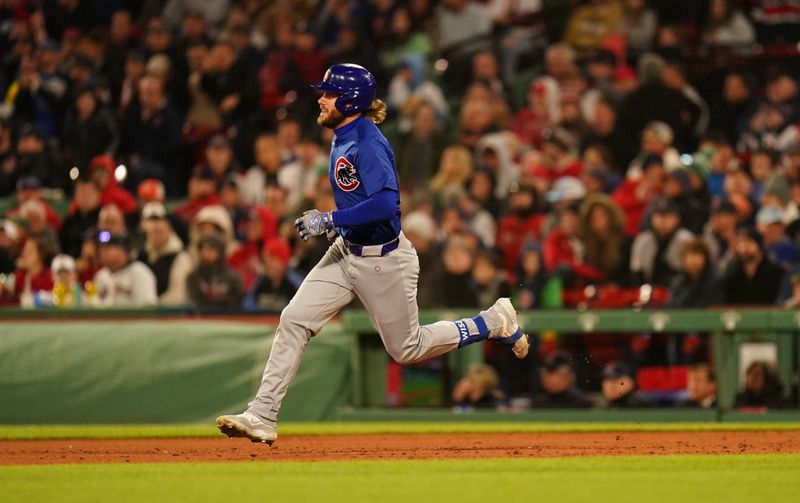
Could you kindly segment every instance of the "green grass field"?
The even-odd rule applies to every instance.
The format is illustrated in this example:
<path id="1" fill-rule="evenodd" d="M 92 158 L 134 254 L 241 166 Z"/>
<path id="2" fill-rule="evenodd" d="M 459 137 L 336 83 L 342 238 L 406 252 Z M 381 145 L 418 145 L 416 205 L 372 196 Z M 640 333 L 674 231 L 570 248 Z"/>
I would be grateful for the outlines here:
<path id="1" fill-rule="evenodd" d="M 477 502 L 493 503 L 510 502 L 633 501 L 643 503 L 676 502 L 766 502 L 797 501 L 800 487 L 800 455 L 733 455 L 721 456 L 582 457 L 578 458 L 403 461 L 197 463 L 16 466 L 0 466 L 0 501 L 7 502 L 255 502 L 327 502 L 368 503 Z M 281 434 L 321 434 L 417 431 L 576 431 L 753 429 L 800 430 L 800 424 L 664 424 L 660 425 L 582 424 L 381 424 L 285 424 Z M 114 426 L 0 427 L 0 438 L 88 438 L 176 436 L 193 437 L 217 434 L 209 425 L 173 425 L 169 426 Z"/>

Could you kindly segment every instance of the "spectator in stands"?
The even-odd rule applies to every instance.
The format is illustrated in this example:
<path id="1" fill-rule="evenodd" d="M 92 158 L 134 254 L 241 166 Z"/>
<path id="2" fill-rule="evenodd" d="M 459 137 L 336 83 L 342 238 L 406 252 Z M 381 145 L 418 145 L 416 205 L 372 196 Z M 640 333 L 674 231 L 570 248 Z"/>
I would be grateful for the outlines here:
<path id="1" fill-rule="evenodd" d="M 287 203 L 289 207 L 295 209 L 303 200 L 312 198 L 319 177 L 326 173 L 329 159 L 322 154 L 318 144 L 308 137 L 302 137 L 295 149 L 297 153 L 294 160 L 282 166 L 278 173 L 278 184 L 286 189 L 287 195 Z"/>
<path id="2" fill-rule="evenodd" d="M 127 235 L 121 234 L 113 234 L 107 231 L 100 231 L 98 235 L 101 263 L 104 267 L 98 271 L 94 280 L 96 284 L 98 295 L 98 305 L 102 307 L 141 307 L 155 305 L 157 301 L 156 279 L 151 270 L 142 263 L 131 259 L 129 252 Z"/>
<path id="3" fill-rule="evenodd" d="M 263 271 L 254 282 L 243 302 L 244 309 L 266 311 L 278 313 L 287 305 L 298 289 L 300 279 L 289 266 L 291 255 L 291 248 L 286 240 L 281 238 L 273 238 L 265 241 L 261 254 L 261 258 L 263 262 Z"/>
<path id="4" fill-rule="evenodd" d="M 501 297 L 510 297 L 511 293 L 511 285 L 506 281 L 505 276 L 502 270 L 499 266 L 499 260 L 493 252 L 485 251 L 479 251 L 475 256 L 472 271 L 472 276 L 473 288 L 476 294 L 478 305 L 483 305 L 487 301 Z"/>
<path id="5" fill-rule="evenodd" d="M 61 140 L 65 155 L 65 160 L 69 166 L 76 166 L 82 169 L 95 157 L 102 155 L 111 157 L 115 155 L 120 141 L 118 124 L 111 111 L 98 103 L 95 86 L 88 86 L 78 90 L 73 103 L 73 110 L 67 115 Z"/>
<path id="6" fill-rule="evenodd" d="M 756 360 L 749 364 L 745 372 L 745 381 L 744 389 L 736 395 L 734 406 L 742 409 L 755 408 L 782 408 L 787 405 L 787 401 L 784 397 L 783 388 L 778 371 L 777 366 L 773 363 L 761 360 Z"/>
<path id="7" fill-rule="evenodd" d="M 796 139 L 796 125 L 800 118 L 800 97 L 797 80 L 792 74 L 786 71 L 775 71 L 769 78 L 766 85 L 764 96 L 757 104 L 747 121 L 747 125 L 740 139 L 740 148 L 751 150 L 768 149 L 784 150 Z"/>
<path id="8" fill-rule="evenodd" d="M 127 165 L 132 186 L 137 186 L 138 182 L 146 178 L 156 178 L 165 183 L 169 195 L 174 197 L 182 193 L 180 168 L 181 152 L 181 124 L 178 114 L 169 102 L 165 94 L 165 82 L 161 77 L 146 75 L 140 79 L 138 87 L 138 101 L 126 111 L 122 129 L 121 151 L 128 159 Z"/>
<path id="9" fill-rule="evenodd" d="M 607 408 L 640 408 L 647 407 L 651 404 L 642 398 L 638 392 L 636 387 L 636 383 L 634 374 L 628 365 L 620 361 L 614 361 L 605 365 L 602 372 L 601 391 Z"/>
<path id="10" fill-rule="evenodd" d="M 187 224 L 204 208 L 211 206 L 216 206 L 220 204 L 220 200 L 216 190 L 216 180 L 212 171 L 206 166 L 198 166 L 194 169 L 188 185 L 188 197 L 185 203 L 175 208 L 174 213 L 181 221 Z"/>
<path id="11" fill-rule="evenodd" d="M 755 42 L 755 31 L 752 25 L 742 11 L 736 8 L 733 0 L 710 0 L 708 18 L 702 36 L 703 42 L 709 46 L 733 49 L 747 49 Z"/>
<path id="12" fill-rule="evenodd" d="M 548 276 L 542 265 L 541 251 L 538 245 L 534 243 L 529 243 L 521 250 L 520 267 L 518 278 L 519 287 L 517 304 L 520 309 L 525 310 L 541 307 L 542 299 L 542 291 L 548 279 Z"/>
<path id="13" fill-rule="evenodd" d="M 156 289 L 159 297 L 163 295 L 168 289 L 173 264 L 177 256 L 183 249 L 183 243 L 172 228 L 164 206 L 158 202 L 150 202 L 145 205 L 142 211 L 142 228 L 145 234 L 145 240 L 143 246 L 142 261 L 152 270 L 156 280 Z"/>
<path id="14" fill-rule="evenodd" d="M 667 63 L 662 72 L 661 78 L 665 85 L 670 88 L 678 91 L 695 106 L 698 112 L 698 116 L 695 125 L 694 133 L 698 137 L 704 134 L 708 127 L 710 119 L 709 107 L 706 101 L 694 87 L 690 83 L 688 79 L 688 70 L 683 62 L 675 61 L 671 61 Z M 728 1 L 726 0 L 711 0 L 714 1 Z"/>
<path id="15" fill-rule="evenodd" d="M 711 408 L 717 406 L 717 386 L 714 371 L 708 363 L 698 363 L 689 367 L 687 374 L 687 400 L 681 403 L 682 406 L 688 407 Z"/>
<path id="16" fill-rule="evenodd" d="M 653 43 L 658 23 L 657 13 L 648 6 L 647 0 L 624 0 L 623 5 L 623 10 L 619 27 L 619 32 L 623 34 L 627 42 L 628 49 L 635 54 L 641 54 L 650 49 Z"/>
<path id="17" fill-rule="evenodd" d="M 725 292 L 721 274 L 711 259 L 709 248 L 702 238 L 694 238 L 684 244 L 681 253 L 681 268 L 679 274 L 671 279 L 668 306 L 675 308 L 706 308 L 723 302 Z"/>
<path id="18" fill-rule="evenodd" d="M 87 298 L 82 288 L 77 271 L 74 258 L 65 254 L 59 254 L 54 257 L 51 263 L 51 269 L 54 280 L 52 295 L 52 305 L 59 307 L 76 307 L 86 304 Z"/>
<path id="19" fill-rule="evenodd" d="M 725 77 L 722 89 L 722 93 L 715 95 L 716 100 L 712 102 L 710 126 L 709 130 L 718 130 L 724 134 L 728 142 L 736 144 L 745 125 L 746 116 L 753 105 L 754 95 L 758 85 L 753 76 L 740 70 L 732 70 Z"/>
<path id="20" fill-rule="evenodd" d="M 628 279 L 629 252 L 631 244 L 624 232 L 624 217 L 621 211 L 608 196 L 601 194 L 595 194 L 586 198 L 580 205 L 580 226 L 579 235 L 583 244 L 583 260 L 585 265 L 594 269 L 603 275 L 607 281 L 618 284 L 625 284 Z"/>
<path id="21" fill-rule="evenodd" d="M 31 235 L 22 247 L 17 263 L 17 269 L 13 272 L 14 280 L 12 285 L 3 284 L 2 297 L 3 303 L 17 304 L 25 308 L 36 307 L 42 303 L 39 297 L 42 292 L 50 292 L 53 287 L 53 277 L 49 266 L 52 260 L 59 251 L 58 243 L 49 233 Z"/>
<path id="22" fill-rule="evenodd" d="M 580 160 L 573 154 L 578 145 L 576 138 L 563 128 L 555 128 L 544 131 L 542 139 L 540 163 L 533 169 L 533 176 L 540 178 L 543 182 L 548 182 L 548 186 L 560 178 L 565 177 L 571 177 L 580 178 L 583 170 Z"/>
<path id="23" fill-rule="evenodd" d="M 49 139 L 41 128 L 30 123 L 23 126 L 19 133 L 17 144 L 17 159 L 12 173 L 7 174 L 13 179 L 10 186 L 15 186 L 17 180 L 23 177 L 34 176 L 48 187 L 55 188 L 64 188 L 67 180 L 67 170 L 63 168 L 58 153 L 49 143 Z"/>
<path id="24" fill-rule="evenodd" d="M 725 302 L 729 304 L 765 304 L 770 305 L 776 302 L 780 286 L 784 276 L 784 270 L 764 254 L 763 239 L 753 228 L 743 228 L 737 235 L 734 259 L 730 263 L 726 272 L 725 287 Z"/>
<path id="25" fill-rule="evenodd" d="M 437 266 L 436 272 L 432 275 L 434 288 L 438 288 L 438 295 L 434 296 L 437 305 L 429 307 L 452 308 L 460 308 L 475 307 L 479 305 L 475 290 L 470 287 L 472 276 L 471 272 L 474 264 L 474 249 L 464 237 L 455 235 L 444 244 L 440 262 Z"/>
<path id="26" fill-rule="evenodd" d="M 655 121 L 647 124 L 641 135 L 640 152 L 627 168 L 626 177 L 635 179 L 639 177 L 643 169 L 643 164 L 649 157 L 654 155 L 660 157 L 667 171 L 671 171 L 683 168 L 678 152 L 673 145 L 673 141 L 674 137 L 672 128 L 664 122 Z"/>
<path id="27" fill-rule="evenodd" d="M 141 50 L 137 49 L 133 49 L 127 52 L 125 63 L 123 79 L 120 85 L 119 95 L 114 102 L 117 108 L 118 113 L 121 117 L 125 117 L 131 109 L 139 109 L 139 97 L 140 81 L 145 75 L 145 57 Z M 124 142 L 121 146 L 123 148 Z"/>
<path id="28" fill-rule="evenodd" d="M 17 258 L 19 254 L 20 240 L 21 236 L 17 225 L 12 220 L 4 219 L 0 219 L 0 274 L 7 275 L 14 271 Z"/>
<path id="29" fill-rule="evenodd" d="M 242 179 L 242 200 L 244 204 L 249 206 L 263 204 L 266 186 L 279 185 L 279 172 L 282 166 L 280 146 L 276 136 L 268 134 L 263 134 L 256 139 L 254 146 L 255 164 L 248 169 Z"/>
<path id="30" fill-rule="evenodd" d="M 784 211 L 776 206 L 763 206 L 758 212 L 756 218 L 756 224 L 757 230 L 763 239 L 765 250 L 768 257 L 775 263 L 787 270 L 793 270 L 800 262 L 800 250 L 796 244 L 787 236 Z"/>
<path id="31" fill-rule="evenodd" d="M 63 252 L 74 257 L 79 257 L 84 236 L 89 229 L 97 225 L 101 204 L 101 193 L 97 185 L 86 175 L 82 175 L 75 181 L 73 201 L 74 211 L 67 216 L 63 223 L 60 234 L 60 239 Z"/>
<path id="32" fill-rule="evenodd" d="M 615 105 L 609 98 L 600 97 L 595 104 L 593 117 L 589 119 L 589 130 L 582 145 L 585 150 L 589 145 L 598 144 L 607 148 L 611 155 L 611 161 L 608 165 L 620 176 L 624 176 L 627 167 L 635 154 L 635 146 L 633 149 L 630 140 L 623 136 L 617 126 L 617 110 Z"/>
<path id="33" fill-rule="evenodd" d="M 462 146 L 452 145 L 444 149 L 442 155 L 438 171 L 430 182 L 430 187 L 437 197 L 437 201 L 441 206 L 445 206 L 457 196 L 464 192 L 467 183 L 471 175 L 473 169 L 472 160 L 469 150 Z"/>
<path id="34" fill-rule="evenodd" d="M 564 41 L 572 46 L 580 54 L 586 55 L 594 48 L 599 47 L 606 37 L 615 33 L 622 19 L 623 10 L 620 2 L 616 0 L 590 0 L 590 1 L 572 10 L 565 30 Z"/>
<path id="35" fill-rule="evenodd" d="M 244 237 L 242 244 L 228 259 L 228 264 L 242 277 L 244 289 L 248 291 L 261 271 L 261 252 L 266 242 L 277 236 L 277 219 L 268 208 L 261 206 L 250 208 L 245 222 Z"/>
<path id="36" fill-rule="evenodd" d="M 13 219 L 20 214 L 22 205 L 28 201 L 36 201 L 40 203 L 44 209 L 47 225 L 55 231 L 59 233 L 62 223 L 62 218 L 42 196 L 41 187 L 41 182 L 35 177 L 31 176 L 21 178 L 17 181 L 15 198 L 18 204 L 13 208 L 6 211 L 6 218 Z"/>
<path id="37" fill-rule="evenodd" d="M 219 204 L 202 208 L 192 220 L 189 232 L 190 239 L 185 249 L 176 257 L 172 267 L 167 291 L 161 297 L 161 303 L 167 305 L 183 305 L 189 302 L 186 279 L 191 272 L 196 268 L 199 261 L 198 243 L 203 237 L 213 234 L 221 235 L 225 244 L 225 257 L 232 255 L 238 247 L 238 243 L 234 239 L 234 232 L 231 220 L 225 208 Z"/>
<path id="38" fill-rule="evenodd" d="M 223 134 L 217 134 L 210 139 L 205 150 L 205 160 L 204 167 L 208 167 L 213 174 L 217 185 L 217 189 L 220 188 L 223 180 L 228 174 L 241 172 L 241 170 L 235 158 L 231 143 Z"/>
<path id="39" fill-rule="evenodd" d="M 542 76 L 530 82 L 527 93 L 527 106 L 518 111 L 512 125 L 512 130 L 524 143 L 537 148 L 541 145 L 544 132 L 555 126 L 559 119 L 559 107 L 560 95 L 559 82 L 552 76 Z"/>
<path id="40" fill-rule="evenodd" d="M 93 227 L 86 231 L 80 244 L 79 254 L 76 258 L 76 270 L 80 283 L 85 286 L 87 282 L 93 282 L 96 274 L 102 267 L 100 258 L 97 228 Z"/>
<path id="41" fill-rule="evenodd" d="M 749 160 L 749 171 L 752 177 L 753 185 L 749 195 L 750 199 L 757 202 L 762 201 L 762 197 L 766 183 L 770 179 L 774 172 L 774 162 L 772 154 L 769 151 L 761 150 L 752 153 Z"/>
<path id="42" fill-rule="evenodd" d="M 682 226 L 694 234 L 701 233 L 705 224 L 708 220 L 709 214 L 710 196 L 702 180 L 698 180 L 697 189 L 693 187 L 692 173 L 685 169 L 676 169 L 668 173 L 665 181 L 663 195 L 677 204 L 680 209 Z"/>
<path id="43" fill-rule="evenodd" d="M 559 352 L 546 358 L 539 369 L 541 390 L 533 397 L 533 409 L 572 408 L 590 408 L 593 404 L 589 397 L 575 385 L 575 376 L 568 354 Z"/>
<path id="44" fill-rule="evenodd" d="M 485 363 L 478 363 L 470 366 L 466 375 L 459 380 L 454 387 L 451 398 L 455 412 L 467 412 L 475 408 L 498 408 L 505 396 L 500 387 L 500 378 L 497 372 L 492 366 Z"/>
<path id="45" fill-rule="evenodd" d="M 491 30 L 491 20 L 484 6 L 471 0 L 445 0 L 436 14 L 438 39 L 436 45 L 441 51 L 459 51 L 463 53 L 469 53 L 475 50 L 486 46 Z"/>
<path id="46" fill-rule="evenodd" d="M 92 158 L 87 168 L 88 175 L 101 191 L 101 204 L 104 206 L 112 204 L 118 207 L 123 213 L 128 214 L 137 209 L 136 202 L 131 193 L 118 185 L 117 172 L 117 165 L 111 157 L 103 155 Z"/>
<path id="47" fill-rule="evenodd" d="M 675 147 L 682 151 L 690 150 L 695 144 L 693 133 L 697 115 L 697 109 L 681 92 L 668 87 L 660 80 L 665 63 L 663 59 L 653 54 L 647 53 L 640 58 L 638 75 L 642 85 L 626 96 L 621 103 L 617 114 L 619 127 L 624 136 L 630 138 L 637 138 L 649 123 L 656 121 L 668 125 L 674 134 L 673 142 Z M 665 160 L 668 166 L 670 162 Z"/>
<path id="48" fill-rule="evenodd" d="M 225 250 L 226 244 L 224 238 L 217 233 L 213 232 L 200 239 L 197 245 L 198 255 L 198 262 L 196 267 L 187 277 L 187 287 L 189 301 L 200 308 L 235 308 L 241 305 L 244 293 L 241 277 L 232 269 L 225 264 Z"/>
<path id="49" fill-rule="evenodd" d="M 641 222 L 647 208 L 654 198 L 662 193 L 666 172 L 661 156 L 649 155 L 642 161 L 642 174 L 640 178 L 636 179 L 627 178 L 623 183 L 613 194 L 612 198 L 615 204 L 621 208 L 625 215 L 625 233 L 631 237 L 636 236 L 642 226 Z"/>
<path id="50" fill-rule="evenodd" d="M 398 171 L 401 185 L 411 187 L 422 187 L 432 178 L 444 148 L 444 137 L 442 124 L 433 105 L 423 98 L 413 98 L 408 101 L 402 112 L 409 117 L 407 131 L 403 132 L 398 139 L 396 151 Z"/>
<path id="51" fill-rule="evenodd" d="M 521 250 L 526 240 L 537 241 L 542 237 L 542 224 L 545 216 L 541 211 L 541 206 L 538 192 L 532 187 L 523 184 L 512 188 L 509 198 L 508 211 L 499 221 L 496 245 L 502 254 L 505 271 L 509 277 L 515 277 L 518 271 Z"/>
<path id="52" fill-rule="evenodd" d="M 13 138 L 12 129 L 7 119 L 0 116 L 0 197 L 4 197 L 12 193 L 15 187 L 15 181 L 17 177 L 15 173 L 16 156 Z M 0 87 L 2 84 L 2 79 L 0 76 Z"/>
<path id="53" fill-rule="evenodd" d="M 23 203 L 20 207 L 18 217 L 25 227 L 27 234 L 31 235 L 36 234 L 47 234 L 54 239 L 56 239 L 56 230 L 49 226 L 46 217 L 46 211 L 43 202 L 35 199 L 31 199 Z"/>
<path id="54" fill-rule="evenodd" d="M 681 270 L 681 255 L 684 245 L 694 237 L 689 231 L 681 227 L 680 208 L 672 201 L 663 197 L 654 201 L 650 223 L 651 228 L 640 232 L 633 241 L 631 252 L 630 270 L 636 284 L 648 283 L 660 286 L 668 286 L 673 277 Z"/>
<path id="55" fill-rule="evenodd" d="M 545 239 L 543 247 L 543 259 L 545 268 L 550 275 L 559 276 L 564 284 L 570 287 L 580 287 L 586 284 L 605 280 L 606 276 L 602 271 L 583 262 L 583 248 L 578 238 L 580 229 L 579 204 L 572 204 L 560 210 L 558 214 L 558 227 L 549 233 Z"/>

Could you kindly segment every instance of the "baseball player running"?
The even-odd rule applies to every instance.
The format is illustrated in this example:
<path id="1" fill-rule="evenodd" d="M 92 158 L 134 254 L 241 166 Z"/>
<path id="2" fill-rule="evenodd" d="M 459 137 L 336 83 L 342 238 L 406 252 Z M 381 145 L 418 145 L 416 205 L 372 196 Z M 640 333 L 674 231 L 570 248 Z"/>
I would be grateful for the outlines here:
<path id="1" fill-rule="evenodd" d="M 509 346 L 518 358 L 525 358 L 529 347 L 528 337 L 519 327 L 516 312 L 508 298 L 501 298 L 492 306 L 474 317 L 453 321 L 441 321 L 420 327 L 416 300 L 419 264 L 415 249 L 401 232 L 399 187 L 394 154 L 390 145 L 377 126 L 386 118 L 386 105 L 376 98 L 376 82 L 369 70 L 354 64 L 337 64 L 327 70 L 323 81 L 313 86 L 320 91 L 318 124 L 334 130 L 328 176 L 333 189 L 337 210 L 330 212 L 308 211 L 294 223 L 303 241 L 319 236 L 336 237 L 326 254 L 307 276 L 294 297 L 283 311 L 258 392 L 243 414 L 218 416 L 216 423 L 221 432 L 231 437 L 245 437 L 255 442 L 273 443 L 277 438 L 277 419 L 282 400 L 298 369 L 306 345 L 333 316 L 357 297 L 367 310 L 389 354 L 400 364 L 415 363 L 485 339 Z"/>

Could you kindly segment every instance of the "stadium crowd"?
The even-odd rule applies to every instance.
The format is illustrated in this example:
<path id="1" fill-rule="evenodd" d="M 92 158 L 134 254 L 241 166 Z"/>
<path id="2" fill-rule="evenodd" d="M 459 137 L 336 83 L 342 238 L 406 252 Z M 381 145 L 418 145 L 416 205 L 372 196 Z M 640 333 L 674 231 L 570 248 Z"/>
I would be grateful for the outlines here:
<path id="1" fill-rule="evenodd" d="M 361 63 L 376 75 L 391 116 L 382 129 L 394 146 L 403 195 L 403 228 L 420 257 L 420 308 L 478 308 L 511 294 L 521 309 L 570 305 L 617 306 L 648 303 L 697 308 L 718 304 L 800 305 L 800 93 L 798 89 L 800 0 L 440 0 L 1 0 L 0 5 L 0 196 L 11 202 L 0 227 L 0 291 L 3 304 L 131 306 L 192 304 L 200 308 L 280 311 L 327 247 L 325 240 L 299 242 L 291 223 L 305 209 L 333 210 L 334 204 L 327 176 L 331 132 L 316 126 L 317 96 L 308 84 L 319 80 L 329 64 Z"/>

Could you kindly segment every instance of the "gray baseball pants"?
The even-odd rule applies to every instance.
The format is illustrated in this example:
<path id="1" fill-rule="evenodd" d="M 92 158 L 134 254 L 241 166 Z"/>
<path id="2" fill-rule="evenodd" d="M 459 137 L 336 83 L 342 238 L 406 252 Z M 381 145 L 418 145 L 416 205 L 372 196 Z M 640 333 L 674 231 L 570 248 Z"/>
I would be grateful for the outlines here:
<path id="1" fill-rule="evenodd" d="M 419 262 L 415 249 L 401 232 L 398 248 L 384 256 L 354 256 L 339 236 L 318 264 L 312 269 L 287 307 L 283 310 L 259 389 L 248 411 L 275 425 L 282 400 L 290 383 L 297 373 L 306 344 L 334 316 L 357 296 L 367 310 L 388 352 L 395 361 L 402 364 L 418 362 L 454 350 L 467 337 L 477 335 L 477 329 L 473 320 L 443 321 L 420 327 L 416 297 L 419 271 Z"/>

